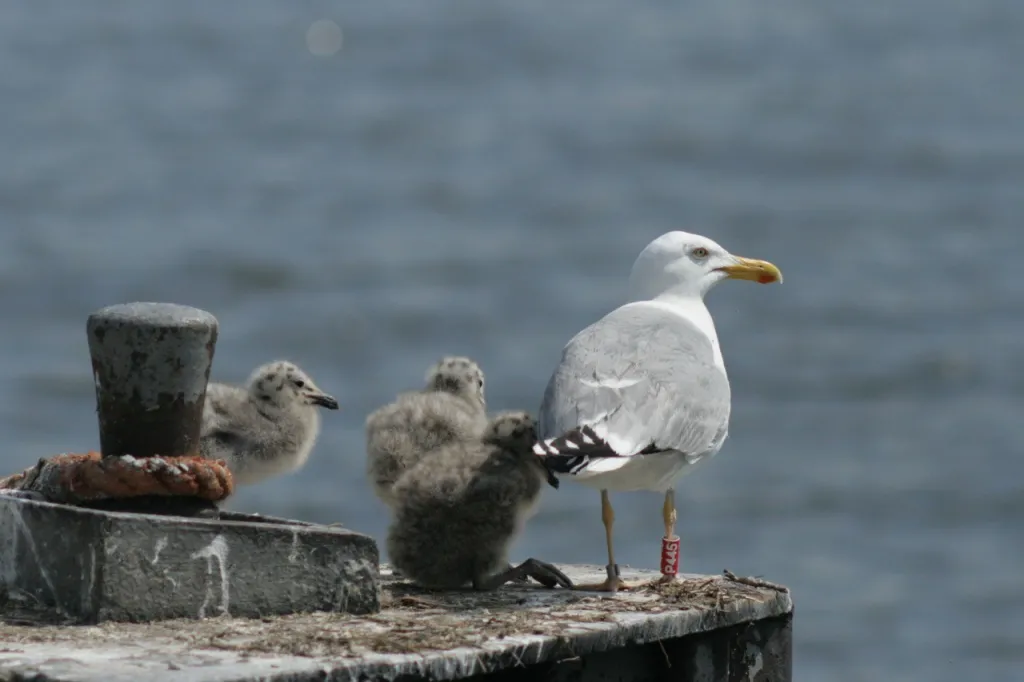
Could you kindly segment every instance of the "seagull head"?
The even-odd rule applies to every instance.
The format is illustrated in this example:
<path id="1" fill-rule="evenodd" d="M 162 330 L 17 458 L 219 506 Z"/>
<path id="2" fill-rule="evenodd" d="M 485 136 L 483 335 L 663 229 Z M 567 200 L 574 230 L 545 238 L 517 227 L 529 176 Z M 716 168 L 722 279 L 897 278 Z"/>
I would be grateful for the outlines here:
<path id="1" fill-rule="evenodd" d="M 276 361 L 258 367 L 249 379 L 249 393 L 258 404 L 285 409 L 292 405 L 317 406 L 335 410 L 339 408 L 338 401 L 332 396 L 322 391 L 307 374 L 291 361 Z"/>
<path id="2" fill-rule="evenodd" d="M 634 263 L 630 276 L 630 290 L 634 300 L 651 300 L 667 295 L 675 297 L 702 297 L 716 284 L 726 279 L 737 279 L 753 281 L 764 284 L 782 282 L 782 272 L 771 262 L 733 255 L 713 240 L 703 236 L 680 231 L 673 231 L 660 236 L 646 246 Z"/>

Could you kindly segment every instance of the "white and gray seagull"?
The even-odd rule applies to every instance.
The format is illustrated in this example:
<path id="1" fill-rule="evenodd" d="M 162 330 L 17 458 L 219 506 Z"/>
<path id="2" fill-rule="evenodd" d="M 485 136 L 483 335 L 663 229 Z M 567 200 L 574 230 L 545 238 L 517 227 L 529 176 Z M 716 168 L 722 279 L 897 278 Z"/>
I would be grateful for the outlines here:
<path id="1" fill-rule="evenodd" d="M 539 441 L 533 450 L 543 457 L 551 471 L 600 490 L 608 554 L 607 579 L 603 584 L 577 587 L 613 592 L 626 586 L 620 581 L 613 548 L 614 513 L 607 492 L 645 490 L 664 492 L 663 514 L 666 538 L 675 538 L 674 484 L 679 477 L 718 452 L 727 437 L 731 403 L 730 388 L 713 320 L 702 298 L 716 283 L 729 278 L 765 283 L 782 282 L 781 270 L 769 262 L 735 256 L 707 237 L 674 230 L 653 240 L 636 259 L 629 278 L 630 301 L 580 332 L 568 342 L 546 388 L 538 420 Z"/>

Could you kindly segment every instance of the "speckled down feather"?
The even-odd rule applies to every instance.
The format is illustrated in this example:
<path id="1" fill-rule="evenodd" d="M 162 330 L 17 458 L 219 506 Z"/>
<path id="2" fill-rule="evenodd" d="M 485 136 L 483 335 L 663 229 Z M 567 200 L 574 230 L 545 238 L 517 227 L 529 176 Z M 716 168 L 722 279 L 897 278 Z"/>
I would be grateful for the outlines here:
<path id="1" fill-rule="evenodd" d="M 489 425 L 482 437 L 474 442 L 460 442 L 438 449 L 405 472 L 394 485 L 395 517 L 388 532 L 387 547 L 392 563 L 406 576 L 428 588 L 455 588 L 484 579 L 508 567 L 508 549 L 535 508 L 548 473 L 532 449 L 536 436 L 534 421 L 524 412 L 508 412 L 497 416 Z"/>
<path id="2" fill-rule="evenodd" d="M 403 473 L 431 451 L 452 443 L 480 438 L 487 423 L 483 373 L 474 361 L 461 357 L 445 357 L 429 369 L 425 388 L 419 391 L 400 394 L 395 401 L 376 410 L 366 419 L 367 472 L 375 492 L 380 499 L 393 508 L 395 503 L 392 487 Z"/>

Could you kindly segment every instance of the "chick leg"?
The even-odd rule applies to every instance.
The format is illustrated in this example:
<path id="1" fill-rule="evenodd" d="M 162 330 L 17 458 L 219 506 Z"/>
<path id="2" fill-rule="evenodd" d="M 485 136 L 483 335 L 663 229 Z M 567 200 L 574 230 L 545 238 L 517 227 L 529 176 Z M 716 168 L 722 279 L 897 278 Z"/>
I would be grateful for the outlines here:
<path id="1" fill-rule="evenodd" d="M 476 578 L 472 581 L 473 588 L 477 590 L 493 590 L 510 581 L 523 581 L 528 578 L 533 578 L 546 587 L 553 588 L 558 585 L 568 589 L 573 589 L 573 583 L 563 572 L 553 565 L 533 558 L 529 558 L 518 566 L 512 567 L 491 576 Z"/>
<path id="2" fill-rule="evenodd" d="M 529 584 L 530 581 L 529 576 L 523 576 L 521 577 L 513 577 L 512 582 L 519 584 Z M 515 568 L 511 562 L 507 562 L 506 570 L 512 570 Z"/>
<path id="3" fill-rule="evenodd" d="M 672 582 L 676 577 L 678 572 L 679 556 L 679 539 L 674 532 L 677 515 L 674 500 L 674 489 L 670 488 L 665 493 L 663 508 L 663 516 L 665 531 L 665 535 L 662 541 L 661 569 L 662 575 L 659 582 Z"/>
<path id="4" fill-rule="evenodd" d="M 627 585 L 622 582 L 619 576 L 619 569 L 614 556 L 613 539 L 614 513 L 607 490 L 601 490 L 602 518 L 605 527 L 608 558 L 608 563 L 606 567 L 607 577 L 602 584 L 578 585 L 574 589 L 581 590 L 609 592 L 613 593 L 621 589 L 630 589 Z"/>

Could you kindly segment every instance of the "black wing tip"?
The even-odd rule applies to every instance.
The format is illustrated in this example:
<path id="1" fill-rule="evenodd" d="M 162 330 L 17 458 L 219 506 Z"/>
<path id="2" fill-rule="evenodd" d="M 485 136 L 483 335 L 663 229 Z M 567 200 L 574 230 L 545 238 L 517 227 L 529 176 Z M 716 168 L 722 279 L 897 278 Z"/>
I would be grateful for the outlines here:
<path id="1" fill-rule="evenodd" d="M 538 441 L 533 448 L 534 453 L 541 458 L 552 477 L 555 473 L 575 476 L 584 471 L 593 458 L 621 457 L 618 453 L 588 425 L 582 425 L 553 438 Z M 553 487 L 558 486 L 549 480 Z"/>
<path id="2" fill-rule="evenodd" d="M 579 456 L 596 457 L 615 457 L 620 455 L 587 424 L 573 429 L 553 438 L 538 441 L 534 446 L 534 451 L 536 455 L 552 457 L 565 456 L 574 458 Z"/>

